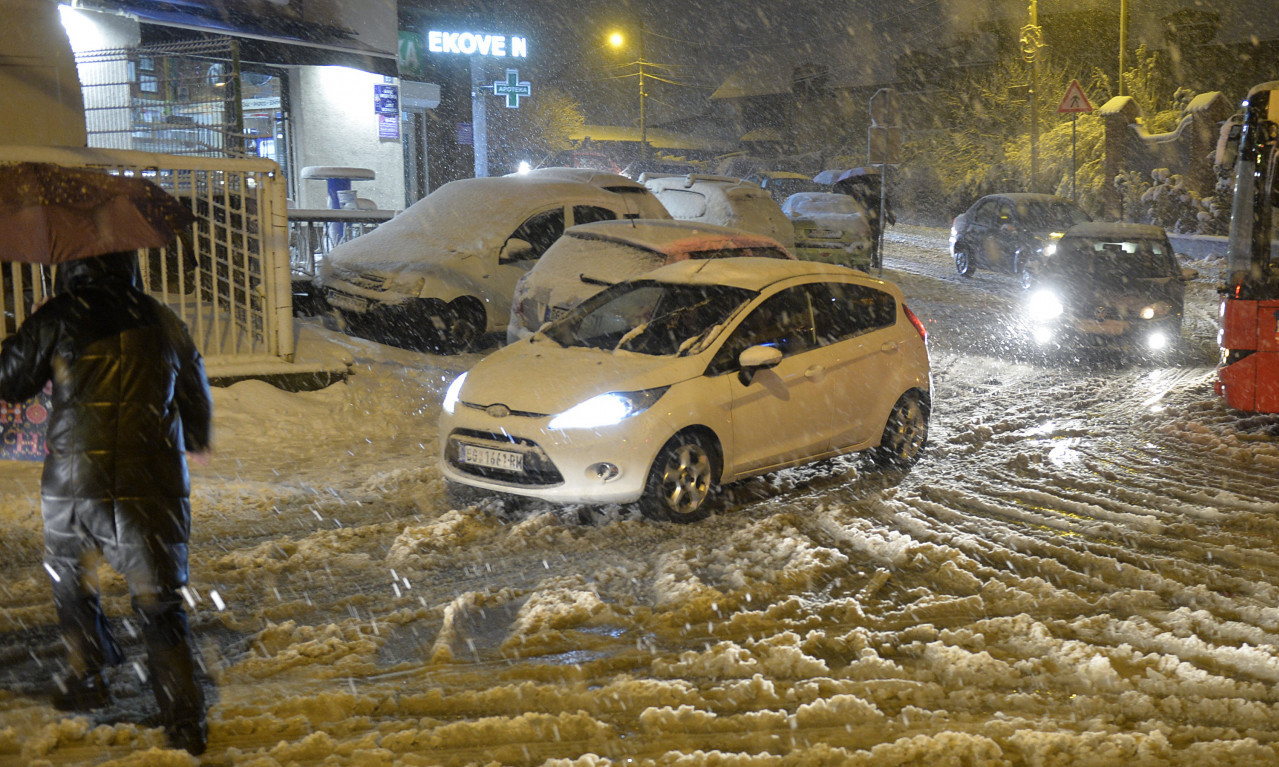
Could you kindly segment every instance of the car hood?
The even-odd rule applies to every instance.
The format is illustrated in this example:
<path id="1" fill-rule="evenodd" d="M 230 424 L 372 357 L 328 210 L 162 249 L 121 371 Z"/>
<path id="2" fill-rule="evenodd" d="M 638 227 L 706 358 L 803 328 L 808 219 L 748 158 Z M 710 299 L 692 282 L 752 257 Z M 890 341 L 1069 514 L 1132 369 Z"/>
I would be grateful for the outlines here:
<path id="1" fill-rule="evenodd" d="M 656 356 L 573 347 L 564 349 L 545 337 L 535 336 L 498 350 L 472 368 L 460 393 L 462 403 L 484 407 L 496 404 L 503 404 L 512 411 L 545 415 L 559 413 L 595 395 L 613 391 L 636 391 L 669 385 L 700 375 L 706 368 L 705 354 L 686 357 Z"/>
<path id="2" fill-rule="evenodd" d="M 847 233 L 861 233 L 869 231 L 869 226 L 861 214 L 817 213 L 806 212 L 791 215 L 791 221 L 798 224 L 808 222 L 817 228 L 843 231 Z"/>

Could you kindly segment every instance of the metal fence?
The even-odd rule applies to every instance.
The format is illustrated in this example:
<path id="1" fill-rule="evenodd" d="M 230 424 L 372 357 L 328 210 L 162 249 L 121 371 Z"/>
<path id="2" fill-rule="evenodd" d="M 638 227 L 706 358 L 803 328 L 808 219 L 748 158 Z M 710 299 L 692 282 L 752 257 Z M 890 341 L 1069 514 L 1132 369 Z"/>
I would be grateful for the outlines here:
<path id="1" fill-rule="evenodd" d="M 396 211 L 384 210 L 310 209 L 290 209 L 288 216 L 291 269 L 295 278 L 311 279 L 315 276 L 317 267 L 330 250 L 338 245 L 371 231 L 394 216 Z"/>
<path id="2" fill-rule="evenodd" d="M 77 69 L 81 82 L 89 144 L 95 147 L 136 150 L 169 154 L 244 157 L 244 139 L 240 124 L 239 73 L 234 63 L 233 44 L 225 39 L 88 51 L 76 54 Z"/>
<path id="3" fill-rule="evenodd" d="M 284 182 L 274 161 L 166 155 L 122 150 L 34 147 L 0 147 L 0 163 L 36 161 L 144 177 L 176 197 L 194 212 L 197 222 L 167 247 L 138 251 L 146 290 L 173 309 L 186 322 L 213 375 L 219 368 L 279 372 L 279 362 L 293 362 L 294 352 L 287 219 Z M 13 332 L 52 283 L 49 267 L 3 263 L 0 305 L 4 318 L 3 335 Z"/>

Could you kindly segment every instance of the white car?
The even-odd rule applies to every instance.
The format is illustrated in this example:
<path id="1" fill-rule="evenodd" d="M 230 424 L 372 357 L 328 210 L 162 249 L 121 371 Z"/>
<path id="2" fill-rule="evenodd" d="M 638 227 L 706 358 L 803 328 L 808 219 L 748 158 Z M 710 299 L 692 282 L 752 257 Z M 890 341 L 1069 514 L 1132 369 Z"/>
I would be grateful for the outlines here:
<path id="1" fill-rule="evenodd" d="M 803 192 L 793 194 L 784 201 L 782 209 L 793 225 L 795 238 L 795 252 L 799 258 L 841 264 L 864 270 L 870 269 L 874 246 L 874 238 L 867 213 L 857 199 L 849 195 L 829 192 Z"/>
<path id="2" fill-rule="evenodd" d="M 619 175 L 586 169 L 548 168 L 520 175 L 459 180 L 444 185 L 375 230 L 335 247 L 320 265 L 315 282 L 336 323 L 359 335 L 412 348 L 459 351 L 469 348 L 482 333 L 506 329 L 515 283 L 567 228 L 584 222 L 628 218 L 670 218 L 661 204 L 643 185 Z"/>
<path id="3" fill-rule="evenodd" d="M 795 244 L 792 224 L 767 191 L 757 184 L 732 177 L 697 174 L 678 175 L 645 173 L 639 179 L 661 202 L 673 218 L 730 227 L 771 237 L 790 249 Z"/>
<path id="4" fill-rule="evenodd" d="M 450 383 L 444 399 L 440 427 L 442 473 L 451 482 L 552 501 L 598 504 L 639 502 L 643 513 L 657 519 L 688 522 L 707 516 L 717 485 L 853 451 L 870 450 L 877 462 L 904 467 L 912 465 L 926 444 L 930 406 L 930 372 L 925 330 L 895 285 L 841 266 L 779 259 L 736 258 L 678 262 L 601 291 L 529 338 L 498 350 Z"/>
<path id="5" fill-rule="evenodd" d="M 570 228 L 517 283 L 507 335 L 508 343 L 527 337 L 548 321 L 559 317 L 581 301 L 608 286 L 680 260 L 755 256 L 775 258 L 794 258 L 779 242 L 765 236 L 697 222 L 674 220 L 597 221 Z"/>

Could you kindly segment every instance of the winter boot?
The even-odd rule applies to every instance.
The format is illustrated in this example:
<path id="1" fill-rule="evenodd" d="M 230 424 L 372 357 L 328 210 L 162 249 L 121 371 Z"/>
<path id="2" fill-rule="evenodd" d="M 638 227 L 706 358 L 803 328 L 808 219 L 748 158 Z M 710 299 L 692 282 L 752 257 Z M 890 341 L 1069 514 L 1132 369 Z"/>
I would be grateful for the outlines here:
<path id="1" fill-rule="evenodd" d="M 111 704 L 111 697 L 108 684 L 101 671 L 82 676 L 55 677 L 55 688 L 52 694 L 52 703 L 57 710 L 68 712 L 86 712 Z"/>
<path id="2" fill-rule="evenodd" d="M 168 742 L 171 748 L 185 750 L 191 754 L 198 756 L 205 752 L 207 744 L 207 722 L 201 717 L 199 720 L 167 724 L 165 728 Z"/>

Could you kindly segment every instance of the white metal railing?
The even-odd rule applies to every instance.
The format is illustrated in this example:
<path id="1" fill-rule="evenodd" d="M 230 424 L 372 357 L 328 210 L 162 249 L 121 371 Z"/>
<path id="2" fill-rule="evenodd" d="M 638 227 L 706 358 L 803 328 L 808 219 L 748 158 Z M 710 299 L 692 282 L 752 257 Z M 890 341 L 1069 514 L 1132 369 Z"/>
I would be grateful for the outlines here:
<path id="1" fill-rule="evenodd" d="M 371 231 L 394 216 L 397 211 L 360 209 L 289 209 L 288 214 L 289 239 L 291 270 L 296 277 L 311 278 L 315 276 L 318 265 L 333 247 Z"/>
<path id="2" fill-rule="evenodd" d="M 0 146 L 0 163 L 38 161 L 144 177 L 176 197 L 195 213 L 196 223 L 165 248 L 139 251 L 145 290 L 171 307 L 185 322 L 210 366 L 292 362 L 294 351 L 285 184 L 277 164 L 268 160 L 166 155 L 126 150 Z M 5 320 L 3 335 L 12 333 L 47 290 L 51 269 L 21 264 L 3 264 L 0 306 Z"/>

